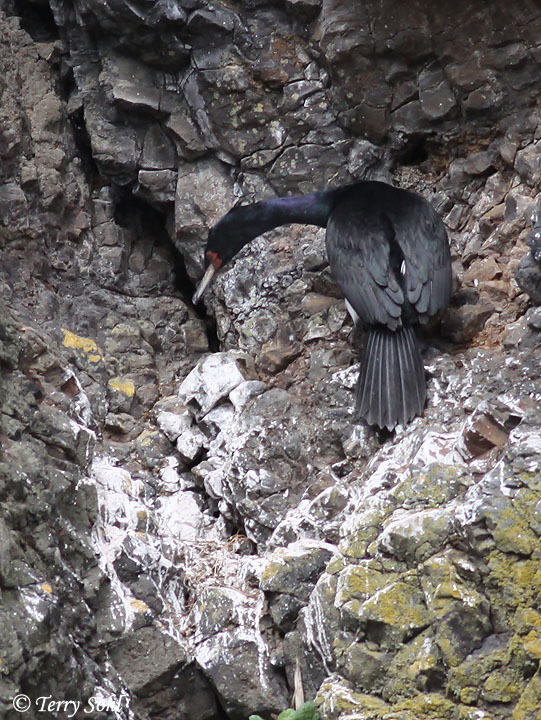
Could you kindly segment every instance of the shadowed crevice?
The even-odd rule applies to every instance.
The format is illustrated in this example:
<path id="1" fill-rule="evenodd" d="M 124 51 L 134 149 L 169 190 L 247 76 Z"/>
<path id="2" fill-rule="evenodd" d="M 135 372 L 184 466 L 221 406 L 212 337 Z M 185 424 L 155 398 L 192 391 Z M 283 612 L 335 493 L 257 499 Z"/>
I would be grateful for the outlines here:
<path id="1" fill-rule="evenodd" d="M 21 26 L 24 31 L 28 33 L 35 42 L 52 42 L 59 39 L 59 32 L 51 9 L 48 2 L 41 2 L 35 3 L 30 0 L 14 0 L 8 4 L 7 10 L 8 14 L 13 14 L 19 17 L 21 21 Z"/>

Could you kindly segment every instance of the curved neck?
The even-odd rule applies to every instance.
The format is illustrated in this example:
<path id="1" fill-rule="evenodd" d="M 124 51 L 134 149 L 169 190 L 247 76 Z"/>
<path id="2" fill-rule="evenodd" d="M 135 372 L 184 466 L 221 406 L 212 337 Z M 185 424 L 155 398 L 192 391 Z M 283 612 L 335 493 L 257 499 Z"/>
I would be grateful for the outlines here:
<path id="1" fill-rule="evenodd" d="M 330 216 L 337 200 L 347 188 L 338 188 L 299 196 L 275 198 L 244 206 L 235 207 L 210 230 L 207 245 L 206 252 L 215 254 L 222 264 L 227 263 L 249 242 L 266 232 L 283 225 L 293 223 L 310 224 L 326 228 Z"/>
<path id="2" fill-rule="evenodd" d="M 326 227 L 331 212 L 337 195 L 343 189 L 337 189 L 318 192 L 304 195 L 288 197 L 279 197 L 263 201 L 241 208 L 245 217 L 245 221 L 249 227 L 253 238 L 282 225 L 294 223 L 315 225 L 321 227 Z"/>
<path id="3" fill-rule="evenodd" d="M 269 215 L 277 222 L 274 226 L 290 223 L 311 224 L 325 228 L 335 200 L 338 190 L 328 190 L 297 196 L 275 198 L 259 203 L 263 215 Z"/>

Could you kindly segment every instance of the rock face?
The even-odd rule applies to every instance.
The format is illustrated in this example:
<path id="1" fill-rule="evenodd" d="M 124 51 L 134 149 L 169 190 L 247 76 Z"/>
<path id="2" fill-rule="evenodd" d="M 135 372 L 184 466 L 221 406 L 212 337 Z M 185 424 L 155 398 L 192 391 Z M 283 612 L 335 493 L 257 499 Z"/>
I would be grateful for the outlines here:
<path id="1" fill-rule="evenodd" d="M 541 202 L 537 208 L 534 218 L 533 229 L 526 237 L 525 241 L 530 248 L 530 252 L 523 257 L 515 272 L 516 279 L 522 290 L 527 293 L 536 305 L 541 305 Z"/>
<path id="2" fill-rule="evenodd" d="M 541 15 L 537 3 L 420 3 L 312 1 L 205 3 L 195 0 L 3 0 L 0 11 L 0 501 L 0 716 L 35 717 L 242 720 L 254 712 L 267 718 L 288 707 L 300 676 L 306 699 L 316 698 L 323 719 L 536 720 L 541 704 L 541 416 L 539 276 L 540 128 L 539 88 Z M 359 342 L 327 265 L 323 231 L 293 225 L 252 242 L 215 284 L 203 313 L 190 304 L 208 228 L 236 202 L 319 189 L 358 178 L 380 178 L 422 192 L 440 212 L 450 232 L 456 282 L 454 298 L 426 352 L 429 400 L 424 416 L 387 438 L 352 420 Z"/>

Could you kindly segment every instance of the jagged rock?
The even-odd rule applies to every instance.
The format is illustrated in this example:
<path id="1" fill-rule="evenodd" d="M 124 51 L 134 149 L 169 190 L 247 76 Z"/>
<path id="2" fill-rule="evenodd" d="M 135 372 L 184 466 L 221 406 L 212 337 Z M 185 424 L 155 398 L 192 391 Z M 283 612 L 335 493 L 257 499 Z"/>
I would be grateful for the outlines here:
<path id="1" fill-rule="evenodd" d="M 537 306 L 541 304 L 541 207 L 538 205 L 533 230 L 526 236 L 526 242 L 531 249 L 529 253 L 523 257 L 515 272 L 515 277 L 522 290 L 526 292 Z"/>
<path id="2" fill-rule="evenodd" d="M 188 462 L 192 462 L 201 454 L 203 450 L 208 444 L 208 437 L 195 426 L 191 424 L 191 417 L 190 424 L 183 429 L 176 441 L 176 447 L 182 459 Z"/>
<path id="3" fill-rule="evenodd" d="M 153 627 L 143 627 L 133 633 L 132 637 L 127 637 L 114 644 L 111 649 L 111 659 L 115 667 L 131 690 L 137 695 L 142 696 L 152 694 L 159 685 L 159 680 L 165 676 L 171 678 L 186 664 L 187 656 L 175 641 L 158 629 Z"/>
<path id="4" fill-rule="evenodd" d="M 307 600 L 319 576 L 333 554 L 333 549 L 322 545 L 301 542 L 292 544 L 285 548 L 281 548 L 274 553 L 262 574 L 260 585 L 262 590 L 271 594 L 270 609 L 274 622 L 283 632 L 291 629 L 301 607 Z"/>
<path id="5" fill-rule="evenodd" d="M 253 380 L 255 381 L 246 381 L 241 383 L 229 393 L 229 398 L 237 411 L 242 410 L 250 400 L 265 391 L 266 387 L 265 383 Z"/>
<path id="6" fill-rule="evenodd" d="M 490 451 L 494 448 L 501 449 L 506 446 L 509 438 L 509 434 L 504 425 L 495 418 L 492 410 L 489 405 L 485 403 L 481 403 L 467 420 L 463 429 L 461 441 L 461 451 L 466 458 L 471 458 L 480 456 Z"/>
<path id="7" fill-rule="evenodd" d="M 515 167 L 518 173 L 525 182 L 533 186 L 539 174 L 540 168 L 539 143 L 534 143 L 523 149 L 518 151 L 515 158 Z"/>
<path id="8" fill-rule="evenodd" d="M 534 308 L 527 312 L 526 316 L 528 324 L 532 329 L 537 331 L 541 330 L 541 308 Z"/>
<path id="9" fill-rule="evenodd" d="M 22 222 L 26 224 L 26 218 L 28 210 L 26 196 L 22 189 L 16 183 L 6 183 L 0 186 L 0 221 L 3 226 L 6 226 L 13 222 L 18 223 Z"/>
<path id="10" fill-rule="evenodd" d="M 138 190 L 143 196 L 145 193 L 155 200 L 161 202 L 174 202 L 177 180 L 177 173 L 170 170 L 139 170 L 137 178 L 139 183 L 142 188 Z"/>
<path id="11" fill-rule="evenodd" d="M 202 245 L 201 239 L 206 236 L 208 227 L 216 223 L 223 213 L 223 207 L 231 207 L 234 203 L 233 184 L 222 163 L 215 160 L 205 160 L 195 165 L 191 163 L 179 164 L 175 206 L 175 230 L 178 237 L 182 239 L 182 248 L 186 258 L 187 266 L 194 274 L 199 273 Z"/>
<path id="12" fill-rule="evenodd" d="M 179 399 L 183 402 L 196 402 L 202 415 L 206 415 L 221 400 L 226 397 L 245 380 L 236 361 L 225 353 L 212 355 L 203 360 L 188 376 L 179 388 Z"/>
<path id="13" fill-rule="evenodd" d="M 456 99 L 446 79 L 442 69 L 439 67 L 429 67 L 421 72 L 419 76 L 419 98 L 422 112 L 429 120 L 438 120 L 444 118 L 456 105 Z"/>
<path id="14" fill-rule="evenodd" d="M 1 717 L 14 718 L 13 697 L 24 690 L 34 703 L 40 695 L 102 699 L 120 720 L 176 717 L 185 720 L 277 714 L 287 706 L 300 673 L 306 698 L 317 697 L 323 720 L 373 717 L 534 719 L 541 704 L 538 600 L 540 512 L 539 314 L 512 278 L 537 303 L 538 242 L 529 226 L 538 198 L 539 14 L 535 2 L 436 5 L 427 13 L 414 2 L 352 4 L 314 0 L 237 4 L 133 0 L 5 1 L 0 12 L 0 161 L 0 291 L 0 467 Z M 190 305 L 208 230 L 235 203 L 319 189 L 354 178 L 383 179 L 424 193 L 447 221 L 457 278 L 454 303 L 427 350 L 428 402 L 423 416 L 388 438 L 353 420 L 360 336 L 352 327 L 326 261 L 324 230 L 290 225 L 252 243 L 219 276 L 201 308 Z"/>
<path id="15" fill-rule="evenodd" d="M 479 151 L 469 156 L 465 161 L 463 165 L 463 169 L 466 174 L 476 176 L 485 174 L 493 167 L 493 163 L 491 153 L 487 151 Z"/>
<path id="16" fill-rule="evenodd" d="M 487 300 L 481 300 L 474 304 L 466 304 L 448 311 L 446 313 L 442 322 L 442 332 L 454 342 L 469 342 L 482 330 L 487 320 L 492 314 L 494 310 L 494 305 Z"/>
<path id="17" fill-rule="evenodd" d="M 236 720 L 246 717 L 247 708 L 255 708 L 264 713 L 275 712 L 288 704 L 288 694 L 283 679 L 272 667 L 266 658 L 261 656 L 261 649 L 255 638 L 247 638 L 242 630 L 237 628 L 217 635 L 213 638 L 204 642 L 199 646 L 196 656 L 198 663 L 212 682 L 220 696 L 222 705 L 230 717 Z"/>

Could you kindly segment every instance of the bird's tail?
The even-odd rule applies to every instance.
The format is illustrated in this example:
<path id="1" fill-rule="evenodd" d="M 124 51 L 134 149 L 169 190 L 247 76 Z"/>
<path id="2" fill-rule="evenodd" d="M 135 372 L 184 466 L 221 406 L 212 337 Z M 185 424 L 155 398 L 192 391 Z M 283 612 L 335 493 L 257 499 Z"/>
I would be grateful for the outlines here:
<path id="1" fill-rule="evenodd" d="M 375 425 L 392 430 L 399 424 L 404 425 L 414 417 L 422 413 L 426 397 L 426 383 L 423 363 L 418 341 L 415 331 L 412 327 L 404 327 L 392 332 L 385 328 L 373 328 L 369 330 L 362 356 L 357 392 L 356 415 L 371 425 Z"/>

